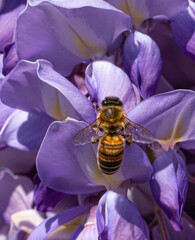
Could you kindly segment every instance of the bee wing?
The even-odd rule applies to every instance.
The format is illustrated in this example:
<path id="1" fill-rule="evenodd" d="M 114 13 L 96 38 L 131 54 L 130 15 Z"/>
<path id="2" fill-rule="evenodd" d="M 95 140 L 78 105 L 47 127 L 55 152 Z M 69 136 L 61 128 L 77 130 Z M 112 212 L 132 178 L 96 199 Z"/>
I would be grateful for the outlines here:
<path id="1" fill-rule="evenodd" d="M 99 128 L 98 128 L 100 124 L 100 118 L 97 119 L 97 120 L 88 126 L 83 129 L 77 134 L 75 135 L 74 140 L 74 144 L 77 145 L 83 145 L 87 143 L 89 143 L 96 140 L 99 136 L 98 137 Z"/>
<path id="2" fill-rule="evenodd" d="M 130 135 L 129 141 L 131 138 L 132 140 L 133 141 L 139 143 L 148 144 L 152 143 L 154 139 L 152 133 L 143 127 L 131 121 L 125 117 L 123 117 L 123 121 L 125 125 L 124 134 L 128 140 L 128 135 Z"/>

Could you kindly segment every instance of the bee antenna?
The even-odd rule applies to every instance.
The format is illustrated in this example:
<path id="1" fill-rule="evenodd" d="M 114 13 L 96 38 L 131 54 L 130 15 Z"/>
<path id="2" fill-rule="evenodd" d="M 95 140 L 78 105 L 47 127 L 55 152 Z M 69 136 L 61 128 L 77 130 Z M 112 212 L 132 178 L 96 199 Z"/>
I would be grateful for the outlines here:
<path id="1" fill-rule="evenodd" d="M 96 110 L 99 111 L 100 111 L 100 109 L 97 103 L 95 101 L 93 104 Z"/>

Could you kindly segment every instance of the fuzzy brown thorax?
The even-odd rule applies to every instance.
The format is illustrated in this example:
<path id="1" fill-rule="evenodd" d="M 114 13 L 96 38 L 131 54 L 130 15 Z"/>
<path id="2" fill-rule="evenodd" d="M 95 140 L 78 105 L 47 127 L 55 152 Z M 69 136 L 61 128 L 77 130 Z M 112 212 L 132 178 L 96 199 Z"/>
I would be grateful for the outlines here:
<path id="1" fill-rule="evenodd" d="M 98 113 L 97 118 L 100 117 L 101 119 L 100 130 L 106 133 L 111 135 L 116 134 L 123 130 L 124 129 L 124 125 L 122 120 L 125 115 L 122 102 L 117 98 L 112 97 L 108 97 L 103 101 L 102 102 L 102 107 L 100 111 Z"/>

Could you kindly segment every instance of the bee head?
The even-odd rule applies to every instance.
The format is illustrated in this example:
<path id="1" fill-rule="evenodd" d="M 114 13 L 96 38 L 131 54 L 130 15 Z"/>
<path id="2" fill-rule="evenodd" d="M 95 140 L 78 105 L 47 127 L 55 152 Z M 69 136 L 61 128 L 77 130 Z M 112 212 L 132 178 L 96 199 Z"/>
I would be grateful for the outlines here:
<path id="1" fill-rule="evenodd" d="M 122 108 L 123 104 L 122 101 L 117 97 L 107 97 L 102 101 L 101 105 L 102 103 L 102 106 L 114 106 L 112 105 L 117 106 L 121 106 Z"/>

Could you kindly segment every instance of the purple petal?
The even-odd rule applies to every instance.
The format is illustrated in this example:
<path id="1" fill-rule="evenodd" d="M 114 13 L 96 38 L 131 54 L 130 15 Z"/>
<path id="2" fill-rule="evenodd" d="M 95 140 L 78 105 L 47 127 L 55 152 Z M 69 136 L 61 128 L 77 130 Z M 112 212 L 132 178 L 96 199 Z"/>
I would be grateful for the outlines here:
<path id="1" fill-rule="evenodd" d="M 29 173 L 33 168 L 35 164 L 36 154 L 31 152 L 26 152 L 18 150 L 15 148 L 8 147 L 0 151 L 0 167 L 3 168 L 7 168 L 11 169 L 14 173 L 19 174 Z"/>
<path id="2" fill-rule="evenodd" d="M 3 221 L 0 221 L 0 231 L 2 240 L 7 240 L 7 238 L 10 226 Z"/>
<path id="3" fill-rule="evenodd" d="M 72 119 L 68 119 L 64 122 L 55 122 L 51 124 L 39 151 L 37 159 L 37 167 L 40 178 L 46 186 L 55 190 L 58 191 L 71 194 L 88 193 L 99 191 L 105 188 L 98 183 L 98 179 L 102 177 L 98 169 L 96 161 L 96 156 L 91 145 L 92 144 L 88 144 L 80 146 L 75 146 L 73 140 L 74 136 L 82 129 L 87 125 L 83 122 L 79 122 Z"/>
<path id="4" fill-rule="evenodd" d="M 56 106 L 53 110 L 56 115 L 57 112 L 55 108 L 59 108 L 58 107 L 62 109 L 61 111 L 65 113 L 65 115 L 71 117 L 75 118 L 79 120 L 83 120 L 90 123 L 94 121 L 95 119 L 95 111 L 92 103 L 71 83 L 66 79 L 56 72 L 53 69 L 49 63 L 45 62 L 40 62 L 40 64 L 38 70 L 38 76 L 43 82 L 48 84 L 59 91 L 58 101 L 59 101 L 58 105 L 60 105 L 61 106 Z M 60 119 L 58 115 L 57 113 L 56 119 Z M 48 99 L 44 100 L 48 102 Z M 51 94 L 50 97 L 51 99 Z"/>
<path id="5" fill-rule="evenodd" d="M 95 112 L 92 103 L 69 81 L 53 70 L 51 64 L 43 60 L 40 60 L 34 63 L 26 61 L 22 61 L 18 63 L 14 70 L 3 80 L 3 84 L 1 90 L 1 98 L 4 103 L 14 108 L 18 108 L 27 111 L 41 111 L 52 117 L 60 120 L 64 120 L 68 116 L 81 120 L 85 120 L 90 122 L 94 121 L 95 117 Z"/>
<path id="6" fill-rule="evenodd" d="M 102 240 L 107 239 L 117 239 L 130 240 L 128 239 L 140 240 L 149 239 L 149 233 L 147 225 L 140 215 L 137 209 L 133 203 L 132 203 L 124 196 L 111 191 L 110 191 L 103 195 L 103 196 L 100 200 L 97 211 L 97 223 L 99 235 L 98 239 Z"/>
<path id="7" fill-rule="evenodd" d="M 174 230 L 178 231 L 182 230 L 181 222 L 180 221 L 181 217 L 181 213 L 184 205 L 187 193 L 188 183 L 188 178 L 186 169 L 185 164 L 182 158 L 176 153 L 171 150 L 167 151 L 169 152 L 163 154 L 156 159 L 153 165 L 154 170 L 152 176 L 150 184 L 151 186 L 151 190 L 156 201 L 160 207 L 161 207 L 168 217 L 174 229 Z"/>
<path id="8" fill-rule="evenodd" d="M 140 24 L 145 20 L 151 18 L 163 20 L 168 20 L 187 8 L 188 4 L 188 0 L 174 0 L 170 1 L 168 0 L 164 0 L 163 2 L 160 0 L 141 0 L 137 1 L 131 0 L 106 0 L 106 2 L 108 2 L 117 8 L 118 8 L 123 11 L 127 14 L 131 16 L 132 20 L 134 26 L 139 27 Z"/>
<path id="9" fill-rule="evenodd" d="M 77 227 L 72 234 L 70 238 L 70 240 L 74 240 L 77 239 L 78 236 L 84 228 L 84 226 L 82 225 L 78 227 Z"/>
<path id="10" fill-rule="evenodd" d="M 14 109 L 9 107 L 10 106 L 4 105 L 0 100 L 0 117 L 1 115 L 0 122 L 0 129 L 2 128 L 4 124 L 7 119 L 13 112 L 14 111 L 15 111 Z"/>
<path id="11" fill-rule="evenodd" d="M 142 183 L 150 180 L 151 175 L 153 170 L 152 166 L 147 156 L 143 150 L 138 146 L 138 145 L 134 144 L 131 146 L 126 146 L 125 148 L 125 152 L 123 161 L 121 167 L 118 172 L 114 174 L 114 176 L 122 181 L 129 179 L 133 182 L 138 183 Z"/>
<path id="12" fill-rule="evenodd" d="M 155 201 L 153 197 L 151 192 L 149 182 L 142 184 L 135 184 L 131 187 L 130 191 L 127 192 L 128 199 L 135 204 L 139 211 L 142 216 L 151 216 L 155 211 Z"/>
<path id="13" fill-rule="evenodd" d="M 0 133 L 1 131 L 1 130 L 4 124 L 10 115 L 13 113 L 14 109 L 9 107 L 5 105 L 0 101 L 0 117 L 1 115 L 0 122 Z M 0 136 L 0 150 L 6 147 L 7 146 L 3 139 L 2 140 L 2 136 Z"/>
<path id="14" fill-rule="evenodd" d="M 3 73 L 5 76 L 10 73 L 13 68 L 17 65 L 18 61 L 17 53 L 16 50 L 14 42 L 13 44 L 7 45 L 4 50 L 4 54 L 3 67 Z"/>
<path id="15" fill-rule="evenodd" d="M 91 208 L 89 216 L 84 226 L 84 227 L 80 233 L 75 239 L 80 240 L 86 239 L 84 240 L 98 239 L 98 234 L 96 220 L 96 214 L 97 206 L 96 206 L 92 208 Z M 77 234 L 75 233 L 74 233 L 75 235 Z M 70 238 L 73 239 L 75 238 Z"/>
<path id="16" fill-rule="evenodd" d="M 129 78 L 125 72 L 118 67 L 113 64 L 109 62 L 103 61 L 95 61 L 88 66 L 86 70 L 86 85 L 88 89 L 89 93 L 92 98 L 92 101 L 96 101 L 100 107 L 102 100 L 107 96 L 114 96 L 118 97 L 123 101 L 124 105 L 124 110 L 127 112 L 133 108 L 140 102 L 140 98 L 136 88 L 131 82 Z"/>
<path id="17" fill-rule="evenodd" d="M 114 6 L 130 16 L 131 16 L 132 24 L 132 26 L 136 26 L 136 28 L 140 28 L 139 27 L 144 20 L 149 18 L 149 15 L 147 5 L 145 0 L 133 1 L 135 0 L 106 0 L 106 2 L 108 2 Z"/>
<path id="18" fill-rule="evenodd" d="M 3 63 L 3 54 L 0 54 L 0 80 L 4 78 L 2 77 L 4 77 L 2 73 Z"/>
<path id="19" fill-rule="evenodd" d="M 99 58 L 112 49 L 117 47 L 120 43 L 117 39 L 123 31 L 129 29 L 130 23 L 130 17 L 125 14 L 104 1 L 92 1 L 86 0 L 81 2 L 75 1 L 48 1 L 43 3 L 42 1 L 29 1 L 29 4 L 25 11 L 19 18 L 17 26 L 16 41 L 19 59 L 27 59 L 33 61 L 40 58 L 48 60 L 53 63 L 56 70 L 64 75 L 70 74 L 74 66 L 80 62 L 89 62 L 90 59 Z M 39 44 L 36 44 L 38 38 Z"/>
<path id="20" fill-rule="evenodd" d="M 166 80 L 168 79 L 166 79 L 161 75 L 159 82 L 158 87 L 156 91 L 156 94 L 168 92 L 174 90 L 174 87 Z"/>
<path id="21" fill-rule="evenodd" d="M 193 225 L 183 217 L 182 216 L 181 220 L 183 228 L 183 230 L 179 232 L 173 230 L 170 224 L 169 225 L 167 220 L 166 225 L 166 226 L 168 229 L 168 231 L 170 239 L 183 240 L 190 240 L 194 238 L 195 234 L 195 229 Z M 154 240 L 159 240 L 161 237 L 161 232 L 160 234 L 159 229 L 157 225 L 152 231 L 152 235 Z"/>
<path id="22" fill-rule="evenodd" d="M 69 195 L 59 192 L 47 187 L 43 182 L 41 182 L 37 174 L 34 178 L 34 180 L 36 184 L 34 191 L 34 200 L 36 207 L 37 210 L 42 212 L 51 211 L 60 200 L 64 199 Z"/>
<path id="23" fill-rule="evenodd" d="M 195 140 L 195 131 L 193 121 L 194 123 L 195 113 L 194 109 L 195 99 L 195 92 L 188 90 L 176 90 L 167 93 L 161 94 L 156 95 L 145 100 L 138 105 L 131 111 L 128 113 L 127 117 L 131 120 L 137 123 L 146 128 L 152 132 L 154 136 L 163 147 L 166 151 L 170 148 L 174 148 L 175 144 L 178 143 L 182 147 L 188 149 L 194 148 Z"/>
<path id="24" fill-rule="evenodd" d="M 158 0 L 150 0 L 146 2 L 149 12 L 149 16 L 152 17 L 164 19 L 164 20 L 167 19 L 167 20 L 172 18 L 179 13 L 187 8 L 189 4 L 188 1 L 189 0 L 171 0 L 173 1 L 165 0 L 164 1 Z"/>
<path id="25" fill-rule="evenodd" d="M 10 175 L 12 174 L 7 171 L 1 171 L 0 176 L 0 189 L 1 193 L 0 204 L 0 215 L 4 217 L 5 221 L 10 224 L 11 220 L 11 216 L 13 213 L 31 208 L 32 203 L 33 199 L 32 195 L 33 185 L 32 181 L 28 178 L 24 176 L 16 176 Z"/>
<path id="26" fill-rule="evenodd" d="M 78 146 L 74 146 L 73 139 L 76 134 L 83 128 L 87 125 L 86 124 L 69 119 L 63 123 L 56 122 L 51 125 L 43 142 L 37 158 L 37 165 L 39 174 L 42 181 L 49 187 L 61 192 L 70 193 L 89 193 L 105 189 L 101 185 L 107 186 L 118 184 L 125 180 L 131 179 L 134 182 L 141 183 L 149 180 L 152 172 L 152 167 L 148 158 L 142 149 L 135 145 L 126 148 L 124 159 L 121 167 L 118 172 L 109 178 L 108 183 L 105 179 L 105 176 L 101 173 L 97 166 L 96 159 L 96 155 L 91 144 L 89 144 Z M 73 173 L 78 177 L 73 179 Z M 53 158 L 55 158 L 55 162 L 53 162 Z M 82 164 L 84 160 L 86 164 Z"/>
<path id="27" fill-rule="evenodd" d="M 11 0 L 7 0 L 5 1 L 1 1 L 0 6 L 0 14 L 3 14 L 11 11 L 17 8 L 19 5 L 27 3 L 26 2 L 26 0 L 17 0 L 13 1 Z"/>
<path id="28" fill-rule="evenodd" d="M 2 53 L 4 49 L 5 46 L 9 44 L 13 43 L 14 39 L 14 33 L 16 25 L 17 20 L 20 13 L 20 12 L 24 9 L 25 5 L 21 5 L 14 9 L 14 10 L 2 15 L 0 15 L 0 26 L 1 30 L 0 39 L 0 52 Z"/>
<path id="29" fill-rule="evenodd" d="M 42 239 L 46 239 L 48 235 L 54 231 L 54 230 L 60 226 L 69 222 L 75 218 L 89 211 L 89 208 L 86 206 L 78 206 L 73 208 L 72 208 L 59 213 L 50 218 L 47 219 L 43 222 L 33 231 L 32 232 L 29 237 L 28 240 Z"/>
<path id="30" fill-rule="evenodd" d="M 160 52 L 158 47 L 156 43 L 148 36 L 139 32 L 135 31 L 130 33 L 129 37 L 127 38 L 125 42 L 123 54 L 125 70 L 130 77 L 132 81 L 138 88 L 142 97 L 146 98 L 154 94 L 156 90 L 160 76 L 162 66 Z"/>
<path id="31" fill-rule="evenodd" d="M 189 7 L 176 16 L 171 20 L 171 26 L 173 35 L 178 45 L 183 52 L 189 56 L 195 61 L 195 14 L 195 3 L 191 1 L 189 1 Z"/>
<path id="32" fill-rule="evenodd" d="M 18 230 L 20 229 L 15 228 L 15 226 L 13 226 L 13 227 L 10 232 L 10 229 L 8 233 L 8 238 L 11 240 L 13 240 L 17 238 L 18 239 L 25 239 L 26 235 L 27 234 L 23 231 Z"/>
<path id="33" fill-rule="evenodd" d="M 173 37 L 171 30 L 170 25 L 169 25 L 162 23 L 156 23 L 156 25 L 150 33 L 150 35 L 152 38 L 158 45 L 160 49 L 162 57 L 163 64 L 162 73 L 164 77 L 168 80 L 175 89 L 192 89 L 195 84 L 195 80 L 193 76 L 195 75 L 195 65 L 193 61 L 182 53 L 178 47 L 174 38 Z"/>
<path id="34" fill-rule="evenodd" d="M 18 239 L 18 240 L 22 239 L 26 239 L 26 238 L 32 231 L 37 226 L 44 220 L 44 217 L 37 211 L 33 209 L 29 209 L 27 210 L 19 211 L 12 215 L 11 220 L 11 226 L 8 235 L 8 239 L 13 240 Z"/>
<path id="35" fill-rule="evenodd" d="M 8 146 L 17 148 L 17 149 L 25 151 L 38 151 L 38 150 L 46 132 L 48 127 L 54 120 L 48 116 L 42 113 L 30 113 L 19 110 L 15 110 L 10 116 L 5 123 L 2 129 L 1 130 L 1 138 Z"/>

